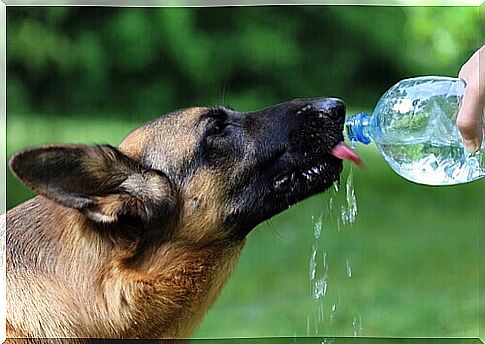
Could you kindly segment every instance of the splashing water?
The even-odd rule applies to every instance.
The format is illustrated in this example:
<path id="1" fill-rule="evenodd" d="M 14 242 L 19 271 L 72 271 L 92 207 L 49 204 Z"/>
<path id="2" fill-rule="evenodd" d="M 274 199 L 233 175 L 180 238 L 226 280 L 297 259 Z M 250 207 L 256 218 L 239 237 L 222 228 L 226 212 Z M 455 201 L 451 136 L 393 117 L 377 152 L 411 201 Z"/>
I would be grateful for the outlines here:
<path id="1" fill-rule="evenodd" d="M 313 286 L 313 296 L 314 300 L 318 300 L 325 296 L 327 292 L 328 283 L 328 279 L 326 275 L 322 276 L 324 277 L 315 280 Z"/>
<path id="2" fill-rule="evenodd" d="M 310 260 L 310 279 L 312 291 L 313 299 L 318 300 L 322 298 L 326 295 L 327 291 L 328 283 L 328 274 L 327 255 L 326 251 L 324 254 L 323 261 L 323 274 L 321 277 L 317 277 L 317 255 L 318 245 L 314 244 L 312 248 L 312 254 Z"/>
<path id="3" fill-rule="evenodd" d="M 342 205 L 341 210 L 341 219 L 344 225 L 350 225 L 354 223 L 356 218 L 357 212 L 357 205 L 353 181 L 353 166 L 350 166 L 349 174 L 346 183 L 346 198 L 347 204 L 346 206 Z"/>
<path id="4" fill-rule="evenodd" d="M 341 228 L 350 228 L 355 223 L 357 214 L 357 202 L 354 188 L 353 173 L 353 169 L 351 165 L 345 184 L 345 188 L 340 188 L 338 184 L 334 182 L 333 189 L 328 192 L 327 197 L 328 202 L 323 206 L 322 213 L 318 216 L 312 215 L 313 240 L 309 262 L 309 271 L 310 289 L 313 300 L 316 304 L 315 313 L 306 317 L 306 336 L 318 336 L 320 331 L 326 331 L 322 334 L 327 333 L 340 320 L 339 313 L 345 314 L 347 306 L 340 301 L 340 292 L 329 290 L 329 279 L 334 274 L 341 274 L 349 279 L 353 277 L 353 272 L 350 258 L 345 258 L 339 265 L 345 269 L 332 270 L 332 275 L 329 274 L 328 253 L 324 245 L 323 238 L 331 239 L 334 233 L 327 231 L 333 227 L 337 229 L 335 235 L 350 235 L 347 231 L 341 232 Z M 362 318 L 360 314 L 352 318 L 352 326 L 348 331 L 356 337 L 362 335 Z M 325 340 L 321 343 L 331 343 L 334 342 Z M 335 259 L 340 258 L 336 255 Z M 323 223 L 325 219 L 325 228 Z M 335 294 L 338 294 L 338 300 Z"/>
<path id="5" fill-rule="evenodd" d="M 307 316 L 306 331 L 306 335 L 309 336 L 310 336 L 310 316 Z"/>
<path id="6" fill-rule="evenodd" d="M 310 259 L 309 266 L 309 270 L 310 280 L 312 283 L 315 279 L 317 263 L 316 261 L 317 251 L 318 246 L 315 244 L 313 244 L 312 247 L 312 253 Z"/>
<path id="7" fill-rule="evenodd" d="M 333 325 L 333 323 L 335 316 L 337 308 L 337 305 L 334 303 L 331 308 L 330 315 L 330 325 Z"/>
<path id="8" fill-rule="evenodd" d="M 346 259 L 346 267 L 347 277 L 351 278 L 352 276 L 352 269 L 350 265 L 349 259 Z"/>
<path id="9" fill-rule="evenodd" d="M 339 186 L 338 182 L 334 182 L 333 185 L 335 193 L 338 193 L 339 191 Z"/>
<path id="10" fill-rule="evenodd" d="M 314 222 L 314 218 L 312 215 L 312 221 L 314 224 L 313 226 L 315 239 L 317 239 L 317 241 L 320 237 L 322 228 L 323 220 L 323 215 L 320 215 L 320 216 L 317 222 Z"/>
<path id="11" fill-rule="evenodd" d="M 320 217 L 318 221 L 316 223 L 313 214 L 312 216 L 312 220 L 315 240 L 312 246 L 312 251 L 309 264 L 309 270 L 310 280 L 312 283 L 315 279 L 317 266 L 317 260 L 316 262 L 318 247 L 318 239 L 320 239 L 323 220 L 323 218 L 321 214 Z"/>
<path id="12" fill-rule="evenodd" d="M 317 278 L 317 265 L 318 240 L 320 237 L 322 232 L 323 216 L 322 214 L 316 222 L 314 216 L 312 216 L 313 227 L 314 233 L 315 242 L 312 246 L 312 253 L 310 259 L 309 266 L 309 270 L 310 280 L 312 288 L 312 293 L 314 300 L 320 299 L 326 295 L 328 282 L 328 268 L 326 260 L 327 260 L 327 255 L 325 252 L 323 259 L 323 276 Z"/>
<path id="13" fill-rule="evenodd" d="M 360 336 L 362 333 L 363 328 L 362 323 L 362 319 L 361 315 L 358 315 L 356 318 L 355 316 L 352 322 L 353 332 L 354 337 Z"/>

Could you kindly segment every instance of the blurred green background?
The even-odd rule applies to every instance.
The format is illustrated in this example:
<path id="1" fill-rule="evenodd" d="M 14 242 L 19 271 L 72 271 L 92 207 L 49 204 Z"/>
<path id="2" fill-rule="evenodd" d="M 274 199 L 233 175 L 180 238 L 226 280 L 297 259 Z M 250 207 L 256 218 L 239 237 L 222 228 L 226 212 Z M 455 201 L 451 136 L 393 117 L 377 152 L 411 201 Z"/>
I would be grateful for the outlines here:
<path id="1" fill-rule="evenodd" d="M 145 8 L 7 7 L 7 154 L 32 145 L 61 142 L 106 143 L 117 144 L 132 129 L 154 117 L 179 108 L 197 105 L 225 104 L 242 111 L 253 110 L 299 97 L 335 96 L 346 100 L 350 113 L 371 109 L 381 94 L 398 80 L 415 75 L 457 75 L 460 67 L 481 44 L 479 25 L 483 20 L 478 8 L 442 7 L 275 6 L 216 8 Z M 250 236 L 238 266 L 222 294 L 195 334 L 194 338 L 265 336 L 466 336 L 477 337 L 479 326 L 479 258 L 478 231 L 483 212 L 484 180 L 461 186 L 436 188 L 420 186 L 405 181 L 392 172 L 373 147 L 359 147 L 359 151 L 368 168 L 352 172 L 359 214 L 354 225 L 344 224 L 340 218 L 342 208 L 347 208 L 345 187 L 349 173 L 348 165 L 342 176 L 339 192 L 331 191 L 302 202 L 257 228 Z M 328 284 L 326 296 L 313 300 L 309 271 L 312 247 L 317 247 L 317 276 L 327 275 Z M 10 208 L 29 198 L 33 194 L 8 174 L 7 203 Z M 321 215 L 323 219 L 322 236 L 317 240 L 314 236 L 314 223 Z"/>

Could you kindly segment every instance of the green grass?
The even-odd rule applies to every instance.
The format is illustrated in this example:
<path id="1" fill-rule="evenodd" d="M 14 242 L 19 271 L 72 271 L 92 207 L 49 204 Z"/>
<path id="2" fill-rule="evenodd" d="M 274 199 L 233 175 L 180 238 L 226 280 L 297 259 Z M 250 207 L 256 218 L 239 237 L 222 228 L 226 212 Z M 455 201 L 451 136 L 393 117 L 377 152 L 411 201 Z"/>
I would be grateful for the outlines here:
<path id="1" fill-rule="evenodd" d="M 247 246 L 236 271 L 218 301 L 196 334 L 201 337 L 239 335 L 244 336 L 307 335 L 306 319 L 310 318 L 310 335 L 342 336 L 354 334 L 353 318 L 362 318 L 362 335 L 371 336 L 478 336 L 478 218 L 481 212 L 480 201 L 484 191 L 483 182 L 448 188 L 432 188 L 415 185 L 404 181 L 392 172 L 372 150 L 364 150 L 362 155 L 367 163 L 367 170 L 355 172 L 355 187 L 358 203 L 358 216 L 354 225 L 337 231 L 333 213 L 324 223 L 324 231 L 319 241 L 320 257 L 327 251 L 329 285 L 327 295 L 322 301 L 314 302 L 311 296 L 308 272 L 313 236 L 311 214 L 319 215 L 322 207 L 328 202 L 326 197 L 318 196 L 297 205 L 272 220 L 273 226 L 284 240 L 272 234 L 267 225 L 261 225 L 249 237 Z M 353 274 L 351 278 L 346 276 L 345 259 L 350 261 Z M 323 321 L 316 321 L 319 305 L 323 306 Z M 333 323 L 328 319 L 333 304 L 337 304 Z"/>
<path id="2" fill-rule="evenodd" d="M 395 174 L 372 147 L 357 147 L 367 167 L 364 171 L 354 170 L 354 180 L 358 209 L 357 221 L 351 226 L 337 226 L 340 207 L 345 205 L 345 183 L 348 173 L 348 165 L 343 175 L 339 193 L 333 195 L 333 211 L 326 210 L 331 192 L 311 198 L 295 206 L 256 228 L 249 236 L 244 252 L 236 269 L 215 305 L 209 312 L 194 336 L 198 338 L 217 337 L 284 336 L 352 336 L 357 327 L 353 325 L 354 318 L 361 319 L 362 327 L 361 336 L 436 336 L 447 337 L 478 336 L 479 262 L 478 234 L 485 184 L 483 180 L 466 185 L 439 188 L 420 186 L 407 182 Z M 123 122 L 110 118 L 61 119 L 57 117 L 35 116 L 28 117 L 16 115 L 8 117 L 7 130 L 8 155 L 24 147 L 45 143 L 67 142 L 106 143 L 116 144 L 131 130 L 144 121 Z M 323 255 L 326 251 L 328 264 L 328 293 L 322 300 L 314 301 L 310 292 L 309 263 L 312 247 L 315 242 L 312 225 L 312 215 L 318 218 L 323 213 L 325 217 L 322 234 L 319 240 L 317 275 L 322 273 Z M 7 195 L 9 208 L 33 195 L 9 174 Z M 352 269 L 352 277 L 347 277 L 346 266 L 347 259 Z M 334 304 L 336 308 L 331 321 L 330 314 Z M 319 306 L 324 316 L 318 317 Z"/>

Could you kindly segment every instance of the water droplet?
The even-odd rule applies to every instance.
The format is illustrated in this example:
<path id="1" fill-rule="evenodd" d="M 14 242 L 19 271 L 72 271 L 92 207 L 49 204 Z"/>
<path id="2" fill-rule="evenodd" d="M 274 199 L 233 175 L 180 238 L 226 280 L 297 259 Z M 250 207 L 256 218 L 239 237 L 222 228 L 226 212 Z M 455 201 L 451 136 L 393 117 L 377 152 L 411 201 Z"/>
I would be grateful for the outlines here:
<path id="1" fill-rule="evenodd" d="M 361 336 L 362 334 L 363 327 L 362 324 L 362 319 L 361 315 L 359 315 L 353 319 L 352 324 L 353 329 L 354 337 Z"/>
<path id="2" fill-rule="evenodd" d="M 337 194 L 339 191 L 339 186 L 338 182 L 334 182 L 333 184 L 334 190 Z"/>
<path id="3" fill-rule="evenodd" d="M 319 239 L 321 234 L 323 219 L 323 215 L 320 215 L 319 220 L 315 222 L 312 214 L 312 218 L 314 233 L 315 239 Z"/>
<path id="4" fill-rule="evenodd" d="M 350 263 L 348 259 L 347 258 L 345 262 L 346 264 L 346 269 L 347 275 L 349 278 L 352 277 L 352 269 Z"/>
<path id="5" fill-rule="evenodd" d="M 324 254 L 323 261 L 323 267 L 325 274 L 328 272 L 327 255 L 326 251 Z"/>
<path id="6" fill-rule="evenodd" d="M 314 300 L 318 300 L 326 296 L 327 292 L 328 284 L 328 269 L 327 258 L 327 254 L 325 251 L 323 258 L 323 273 L 322 277 L 318 278 L 315 278 L 315 274 L 312 275 L 312 279 L 313 283 L 312 288 L 312 292 Z M 314 259 L 316 263 L 316 252 Z M 316 264 L 315 266 L 315 271 L 316 269 Z"/>
<path id="7" fill-rule="evenodd" d="M 333 321 L 335 316 L 336 310 L 336 304 L 333 304 L 331 308 L 330 315 L 330 325 L 333 325 Z"/>
<path id="8" fill-rule="evenodd" d="M 350 166 L 349 174 L 346 183 L 346 199 L 347 205 L 341 207 L 341 219 L 344 224 L 354 224 L 357 213 L 357 205 L 354 187 L 353 180 L 353 166 Z"/>
<path id="9" fill-rule="evenodd" d="M 324 318 L 324 313 L 323 304 L 321 303 L 318 308 L 317 318 L 319 322 L 322 322 Z"/>
<path id="10" fill-rule="evenodd" d="M 314 300 L 318 300 L 325 296 L 327 292 L 328 283 L 327 276 L 323 277 L 315 280 L 313 286 L 313 296 Z"/>
<path id="11" fill-rule="evenodd" d="M 310 280 L 311 282 L 314 281 L 316 273 L 317 261 L 316 263 L 317 252 L 317 248 L 318 248 L 317 244 L 313 244 L 312 247 L 312 253 L 310 258 L 309 267 Z"/>

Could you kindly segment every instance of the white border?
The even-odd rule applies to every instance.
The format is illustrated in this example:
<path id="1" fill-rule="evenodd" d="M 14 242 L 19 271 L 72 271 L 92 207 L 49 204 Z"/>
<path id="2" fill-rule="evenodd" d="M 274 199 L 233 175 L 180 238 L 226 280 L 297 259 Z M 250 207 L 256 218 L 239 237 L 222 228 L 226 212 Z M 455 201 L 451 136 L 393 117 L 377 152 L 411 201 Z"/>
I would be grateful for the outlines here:
<path id="1" fill-rule="evenodd" d="M 485 3 L 485 0 L 383 0 L 379 1 L 365 0 L 276 0 L 269 1 L 251 0 L 143 0 L 139 1 L 127 0 L 84 0 L 0 0 L 0 69 L 4 72 L 0 76 L 0 179 L 0 216 L 6 212 L 6 193 L 7 189 L 6 178 L 6 167 L 7 163 L 6 148 L 6 114 L 7 110 L 6 105 L 6 6 L 93 6 L 124 7 L 218 7 L 241 6 L 288 5 L 357 5 L 380 6 L 474 6 L 478 7 Z M 0 230 L 0 307 L 0 342 L 3 343 L 6 339 L 6 291 L 5 246 L 5 231 Z M 480 316 L 480 304 L 479 306 L 479 329 L 478 338 L 483 338 L 480 324 L 482 320 Z"/>

